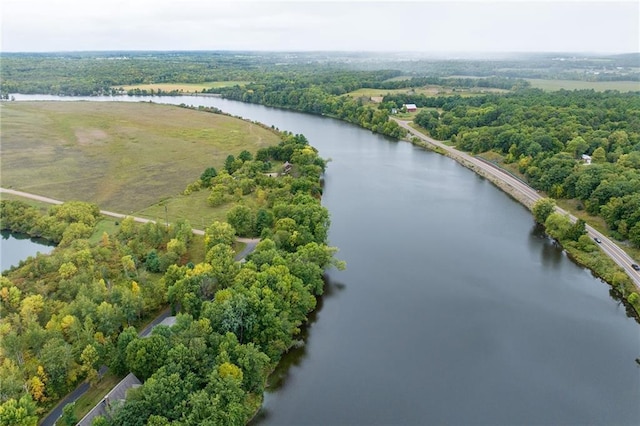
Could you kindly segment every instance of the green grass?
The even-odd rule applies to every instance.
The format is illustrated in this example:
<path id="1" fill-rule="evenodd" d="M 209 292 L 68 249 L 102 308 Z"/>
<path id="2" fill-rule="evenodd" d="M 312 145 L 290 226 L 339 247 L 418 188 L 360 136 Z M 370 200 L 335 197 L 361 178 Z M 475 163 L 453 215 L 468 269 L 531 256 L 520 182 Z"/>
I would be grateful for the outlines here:
<path id="1" fill-rule="evenodd" d="M 188 247 L 188 256 L 189 260 L 195 264 L 202 263 L 205 259 L 205 251 L 204 236 L 200 235 L 193 235 Z"/>
<path id="2" fill-rule="evenodd" d="M 165 223 L 165 205 L 166 207 L 166 215 L 170 223 L 174 222 L 179 219 L 184 219 L 188 220 L 193 228 L 203 230 L 214 221 L 226 222 L 226 212 L 236 204 L 233 202 L 229 202 L 217 207 L 212 207 L 208 204 L 207 199 L 210 193 L 209 189 L 202 189 L 202 190 L 194 192 L 187 196 L 180 194 L 154 204 L 146 208 L 133 212 L 133 215 L 153 220 L 161 223 Z M 242 198 L 242 202 L 251 207 L 255 204 L 255 196 L 250 194 Z"/>
<path id="3" fill-rule="evenodd" d="M 440 93 L 446 93 L 452 90 L 436 86 L 432 87 L 428 87 L 411 89 L 410 88 L 394 89 L 361 88 L 346 94 L 347 96 L 356 97 L 377 97 L 384 96 L 388 94 L 404 94 L 411 93 L 432 95 L 436 95 Z"/>
<path id="4" fill-rule="evenodd" d="M 78 421 L 82 419 L 110 390 L 122 380 L 122 377 L 113 374 L 108 371 L 103 377 L 99 383 L 92 387 L 75 402 L 74 413 Z M 47 413 L 41 417 L 46 417 Z"/>
<path id="5" fill-rule="evenodd" d="M 476 96 L 485 93 L 500 93 L 507 92 L 507 90 L 492 88 L 462 88 L 464 89 L 447 87 L 432 85 L 418 88 L 387 89 L 363 88 L 347 93 L 344 95 L 356 98 L 361 97 L 365 97 L 369 98 L 374 97 L 383 97 L 389 94 L 421 94 L 429 96 L 452 95 L 457 94 L 461 96 Z"/>
<path id="6" fill-rule="evenodd" d="M 593 82 L 586 81 L 568 80 L 531 79 L 525 79 L 530 82 L 533 88 L 539 88 L 546 91 L 556 91 L 562 89 L 571 90 L 592 89 L 596 91 L 617 90 L 621 92 L 640 91 L 640 82 L 628 81 Z"/>
<path id="7" fill-rule="evenodd" d="M 248 81 L 213 81 L 215 82 L 192 83 L 158 83 L 144 84 L 120 86 L 115 88 L 121 88 L 125 90 L 137 89 L 146 90 L 152 90 L 156 91 L 159 89 L 166 92 L 176 91 L 186 93 L 192 93 L 201 92 L 205 89 L 225 87 L 240 85 L 246 85 Z"/>
<path id="8" fill-rule="evenodd" d="M 393 77 L 386 80 L 384 81 L 402 81 L 409 80 L 413 78 L 413 76 L 407 75 L 400 75 L 402 76 Z"/>
<path id="9" fill-rule="evenodd" d="M 0 200 L 9 200 L 13 201 L 16 200 L 37 208 L 42 214 L 46 214 L 53 205 L 51 204 L 26 198 L 20 196 L 4 193 L 0 193 Z"/>
<path id="10" fill-rule="evenodd" d="M 92 235 L 89 240 L 93 245 L 101 241 L 103 233 L 105 232 L 109 235 L 115 235 L 117 232 L 119 227 L 116 225 L 117 219 L 104 217 L 103 219 L 98 222 L 94 228 L 94 231 Z"/>
<path id="11" fill-rule="evenodd" d="M 160 201 L 181 194 L 187 185 L 197 179 L 205 168 L 210 166 L 221 168 L 228 154 L 236 155 L 243 150 L 254 152 L 259 148 L 276 144 L 279 138 L 276 134 L 255 124 L 231 117 L 186 109 L 173 106 L 148 103 L 46 102 L 15 102 L 0 104 L 2 142 L 0 146 L 2 182 L 3 186 L 60 199 L 94 202 L 104 209 L 129 214 L 147 209 Z M 148 214 L 154 219 L 164 219 L 164 206 L 160 215 L 152 209 Z"/>

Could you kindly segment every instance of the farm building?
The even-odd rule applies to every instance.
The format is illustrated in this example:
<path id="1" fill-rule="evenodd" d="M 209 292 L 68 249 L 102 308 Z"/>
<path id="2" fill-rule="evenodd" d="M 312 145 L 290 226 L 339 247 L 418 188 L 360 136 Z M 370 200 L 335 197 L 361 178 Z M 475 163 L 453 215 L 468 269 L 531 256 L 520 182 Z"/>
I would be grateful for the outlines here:
<path id="1" fill-rule="evenodd" d="M 403 107 L 405 107 L 406 111 L 409 112 L 415 112 L 417 110 L 417 106 L 414 104 L 404 104 Z"/>

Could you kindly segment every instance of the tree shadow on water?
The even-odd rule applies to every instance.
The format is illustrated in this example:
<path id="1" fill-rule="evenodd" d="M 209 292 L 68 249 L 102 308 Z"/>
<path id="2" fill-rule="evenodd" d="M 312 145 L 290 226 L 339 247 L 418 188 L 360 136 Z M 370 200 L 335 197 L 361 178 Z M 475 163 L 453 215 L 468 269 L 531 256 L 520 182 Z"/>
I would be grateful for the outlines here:
<path id="1" fill-rule="evenodd" d="M 537 251 L 541 248 L 540 253 L 542 264 L 547 267 L 557 269 L 562 261 L 564 251 L 561 245 L 555 240 L 546 234 L 543 226 L 536 223 L 531 229 L 529 236 L 529 247 Z"/>
<path id="2" fill-rule="evenodd" d="M 309 314 L 307 323 L 302 326 L 296 341 L 293 346 L 285 353 L 276 367 L 267 380 L 267 385 L 265 391 L 265 399 L 268 398 L 266 394 L 275 393 L 281 390 L 285 387 L 292 368 L 301 365 L 307 355 L 307 341 L 311 337 L 313 324 L 317 321 L 318 315 L 321 312 L 325 302 L 339 293 L 346 288 L 345 284 L 334 280 L 327 274 L 323 276 L 324 284 L 324 294 L 317 298 L 317 304 L 315 310 Z M 269 409 L 263 406 L 256 415 L 249 423 L 249 425 L 258 425 L 269 417 Z"/>

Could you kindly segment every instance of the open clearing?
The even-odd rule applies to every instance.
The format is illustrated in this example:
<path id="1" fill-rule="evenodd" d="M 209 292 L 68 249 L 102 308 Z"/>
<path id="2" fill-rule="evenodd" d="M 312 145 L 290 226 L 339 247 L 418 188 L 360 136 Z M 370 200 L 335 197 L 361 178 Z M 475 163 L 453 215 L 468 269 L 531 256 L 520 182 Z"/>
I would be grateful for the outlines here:
<path id="1" fill-rule="evenodd" d="M 234 86 L 237 85 L 244 85 L 248 83 L 247 81 L 216 81 L 214 82 L 192 83 L 161 83 L 143 84 L 122 86 L 118 86 L 115 88 L 121 88 L 125 90 L 139 89 L 144 90 L 152 90 L 156 91 L 160 89 L 165 92 L 177 91 L 184 93 L 192 93 L 201 92 L 205 89 Z"/>
<path id="2" fill-rule="evenodd" d="M 530 82 L 532 87 L 541 89 L 547 91 L 556 91 L 562 89 L 571 90 L 592 89 L 596 91 L 617 90 L 621 92 L 640 91 L 640 82 L 630 81 L 619 81 L 597 82 L 570 80 L 529 79 L 525 79 Z"/>
<path id="3" fill-rule="evenodd" d="M 457 94 L 463 96 L 473 96 L 485 93 L 500 93 L 507 92 L 507 90 L 494 88 L 454 88 L 438 86 L 428 86 L 424 87 L 414 88 L 390 89 L 363 88 L 344 94 L 348 96 L 356 98 L 360 97 L 375 98 L 380 98 L 390 94 L 422 94 L 428 96 L 451 95 Z"/>
<path id="4" fill-rule="evenodd" d="M 243 149 L 253 153 L 258 149 L 275 144 L 280 140 L 277 134 L 258 125 L 232 117 L 177 107 L 150 103 L 88 102 L 7 102 L 0 104 L 2 142 L 0 148 L 2 186 L 63 200 L 77 200 L 97 203 L 101 208 L 127 214 L 132 214 L 181 194 L 187 185 L 197 179 L 206 168 L 211 166 L 221 169 L 228 154 L 238 155 Z M 173 212 L 177 212 L 177 206 L 173 206 Z M 170 219 L 178 218 L 172 214 Z"/>

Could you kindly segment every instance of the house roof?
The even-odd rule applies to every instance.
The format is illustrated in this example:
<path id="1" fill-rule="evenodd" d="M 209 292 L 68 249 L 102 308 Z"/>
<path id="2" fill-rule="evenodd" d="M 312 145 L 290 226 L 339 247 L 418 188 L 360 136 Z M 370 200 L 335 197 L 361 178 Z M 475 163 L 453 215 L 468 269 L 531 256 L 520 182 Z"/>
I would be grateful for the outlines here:
<path id="1" fill-rule="evenodd" d="M 405 104 L 406 109 L 417 109 L 417 106 L 414 104 Z"/>
<path id="2" fill-rule="evenodd" d="M 141 337 L 145 338 L 150 336 L 154 328 L 160 325 L 164 325 L 169 327 L 173 326 L 176 322 L 176 316 L 169 316 L 165 318 L 161 321 L 161 322 L 148 329 L 144 332 L 141 335 Z"/>
<path id="3" fill-rule="evenodd" d="M 77 423 L 77 426 L 90 426 L 95 417 L 106 415 L 108 407 L 113 403 L 126 399 L 126 393 L 129 389 L 140 386 L 141 384 L 140 380 L 132 373 L 130 373 L 120 382 L 88 413 Z"/>

